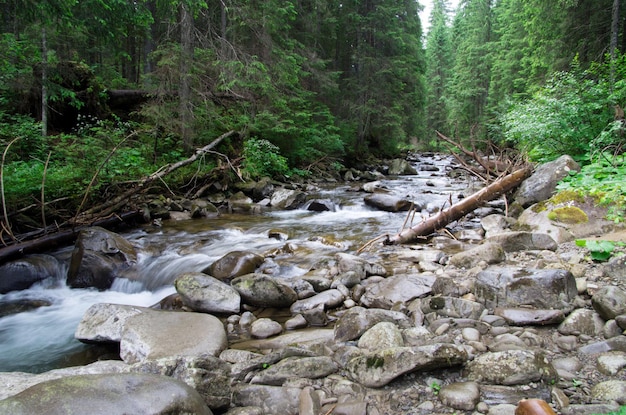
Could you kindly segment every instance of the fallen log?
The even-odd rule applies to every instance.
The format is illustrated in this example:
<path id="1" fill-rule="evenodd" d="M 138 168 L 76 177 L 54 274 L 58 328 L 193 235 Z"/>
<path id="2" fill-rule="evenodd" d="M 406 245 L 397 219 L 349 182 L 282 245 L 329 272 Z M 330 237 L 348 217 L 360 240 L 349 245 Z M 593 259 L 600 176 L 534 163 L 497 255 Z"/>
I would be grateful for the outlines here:
<path id="1" fill-rule="evenodd" d="M 431 234 L 443 228 L 448 224 L 461 218 L 481 206 L 486 202 L 494 199 L 506 193 L 517 186 L 530 175 L 532 171 L 532 167 L 526 166 L 498 179 L 486 187 L 433 216 L 421 223 L 410 228 L 404 230 L 394 236 L 384 235 L 384 244 L 389 245 L 406 243 Z"/>
<path id="2" fill-rule="evenodd" d="M 471 151 L 467 149 L 460 143 L 454 141 L 438 131 L 436 131 L 436 135 L 442 140 L 457 148 L 465 155 L 477 162 L 482 168 L 488 177 L 510 172 L 512 169 L 512 163 L 499 160 L 492 160 L 486 157 L 480 156 L 475 149 Z M 460 158 L 453 153 L 453 154 L 461 164 L 464 164 Z"/>

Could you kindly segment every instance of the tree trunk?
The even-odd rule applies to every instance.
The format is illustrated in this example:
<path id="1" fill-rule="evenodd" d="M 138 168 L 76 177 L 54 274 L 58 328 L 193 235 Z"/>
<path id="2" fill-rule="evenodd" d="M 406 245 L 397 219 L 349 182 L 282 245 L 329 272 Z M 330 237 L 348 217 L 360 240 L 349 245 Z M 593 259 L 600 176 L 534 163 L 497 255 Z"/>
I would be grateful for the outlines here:
<path id="1" fill-rule="evenodd" d="M 181 47 L 182 51 L 181 55 L 180 68 L 179 103 L 179 113 L 181 128 L 181 134 L 185 149 L 189 151 L 193 148 L 191 125 L 192 117 L 192 111 L 190 99 L 191 95 L 190 76 L 191 63 L 193 58 L 193 18 L 185 2 L 181 2 L 180 10 L 181 42 Z"/>
<path id="2" fill-rule="evenodd" d="M 497 180 L 488 186 L 482 189 L 478 192 L 464 199 L 423 222 L 415 226 L 405 230 L 392 237 L 386 236 L 385 244 L 389 245 L 406 243 L 414 240 L 420 237 L 426 236 L 444 227 L 448 224 L 463 217 L 488 201 L 492 200 L 504 194 L 517 186 L 530 175 L 532 171 L 532 167 L 524 167 L 512 173 Z"/>
<path id="3" fill-rule="evenodd" d="M 620 0 L 614 0 L 612 10 L 611 36 L 610 43 L 610 87 L 612 91 L 615 80 L 615 58 L 617 49 L 617 45 L 619 34 L 620 3 Z"/>
<path id="4" fill-rule="evenodd" d="M 48 134 L 47 128 L 48 122 L 48 94 L 47 87 L 48 61 L 47 38 L 45 26 L 42 24 L 41 34 L 42 40 L 42 72 L 41 79 L 42 83 L 41 92 L 41 126 L 42 136 L 45 138 Z"/>

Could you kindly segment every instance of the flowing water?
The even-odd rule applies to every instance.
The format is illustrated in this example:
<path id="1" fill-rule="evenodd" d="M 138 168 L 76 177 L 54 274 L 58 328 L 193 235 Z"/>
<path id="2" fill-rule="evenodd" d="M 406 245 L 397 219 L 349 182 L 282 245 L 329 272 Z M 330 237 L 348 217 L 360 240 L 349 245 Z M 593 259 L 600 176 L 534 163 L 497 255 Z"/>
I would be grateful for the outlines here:
<path id="1" fill-rule="evenodd" d="M 304 274 L 318 261 L 332 257 L 335 252 L 354 252 L 367 241 L 385 233 L 395 234 L 405 226 L 406 212 L 392 213 L 371 209 L 363 204 L 364 192 L 355 192 L 353 187 L 343 184 L 321 188 L 309 193 L 313 197 L 332 201 L 336 211 L 314 212 L 304 210 L 272 211 L 254 215 L 226 214 L 217 218 L 175 222 L 164 221 L 161 227 L 147 226 L 122 235 L 137 247 L 140 254 L 133 280 L 117 279 L 110 290 L 101 292 L 89 289 L 70 289 L 65 284 L 65 270 L 28 290 L 0 295 L 0 302 L 23 299 L 45 299 L 52 305 L 0 318 L 0 371 L 22 371 L 34 373 L 73 364 L 72 356 L 83 353 L 90 347 L 74 339 L 74 332 L 84 312 L 94 303 L 111 303 L 151 306 L 175 291 L 172 284 L 177 275 L 191 271 L 201 271 L 226 253 L 237 250 L 246 250 L 261 254 L 278 251 L 288 242 L 296 249 L 296 254 L 276 254 L 264 264 L 278 277 L 291 278 Z M 451 181 L 445 173 L 453 163 L 449 158 L 436 156 L 422 157 L 414 164 L 420 173 L 415 176 L 403 176 L 381 180 L 380 184 L 393 194 L 426 204 L 431 211 L 447 206 L 472 185 L 467 179 Z M 287 242 L 267 237 L 269 230 L 279 230 L 289 235 Z M 422 169 L 424 165 L 436 165 L 439 170 L 435 172 Z M 421 219 L 419 213 L 412 221 L 417 224 Z M 67 258 L 66 250 L 55 254 Z"/>

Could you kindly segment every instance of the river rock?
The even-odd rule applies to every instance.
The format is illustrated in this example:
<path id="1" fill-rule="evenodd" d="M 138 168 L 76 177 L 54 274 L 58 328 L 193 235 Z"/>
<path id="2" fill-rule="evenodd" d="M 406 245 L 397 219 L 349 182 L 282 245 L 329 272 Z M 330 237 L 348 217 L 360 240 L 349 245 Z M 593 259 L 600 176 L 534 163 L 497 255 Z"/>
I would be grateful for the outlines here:
<path id="1" fill-rule="evenodd" d="M 225 330 L 221 320 L 211 315 L 198 313 L 157 311 L 150 310 L 127 318 L 120 343 L 120 356 L 126 363 L 134 363 L 174 356 L 218 355 L 228 344 Z"/>
<path id="2" fill-rule="evenodd" d="M 620 371 L 626 367 L 626 353 L 621 351 L 615 351 L 601 354 L 597 358 L 597 364 L 598 370 L 602 373 L 606 375 L 613 376 L 617 375 Z"/>
<path id="3" fill-rule="evenodd" d="M 299 208 L 305 203 L 306 198 L 306 194 L 302 191 L 283 188 L 279 188 L 274 190 L 270 200 L 270 203 L 273 208 L 278 209 L 291 210 Z"/>
<path id="4" fill-rule="evenodd" d="M 105 303 L 97 303 L 87 309 L 77 327 L 74 337 L 79 340 L 86 343 L 99 342 L 120 342 L 125 323 L 129 317 L 145 312 L 152 311 L 148 308 L 135 306 Z"/>
<path id="5" fill-rule="evenodd" d="M 275 321 L 268 318 L 260 318 L 251 323 L 250 333 L 254 338 L 258 338 L 262 339 L 277 335 L 282 332 L 282 328 L 281 324 Z"/>
<path id="6" fill-rule="evenodd" d="M 293 315 L 314 309 L 321 305 L 326 309 L 330 309 L 338 307 L 342 304 L 345 298 L 344 294 L 339 289 L 329 289 L 311 297 L 295 301 L 290 308 L 290 310 Z"/>
<path id="7" fill-rule="evenodd" d="M 577 297 L 576 280 L 569 271 L 558 269 L 537 269 L 527 268 L 523 269 L 510 267 L 491 267 L 477 274 L 474 293 L 478 301 L 484 304 L 489 308 L 506 307 L 531 306 L 538 309 L 566 309 L 570 307 L 570 303 Z"/>
<path id="8" fill-rule="evenodd" d="M 381 309 L 368 309 L 356 306 L 350 309 L 341 315 L 339 319 L 335 322 L 334 333 L 334 337 L 337 342 L 344 342 L 360 338 L 366 331 L 381 322 L 390 322 L 396 324 L 401 328 L 408 328 L 413 326 L 408 316 L 400 312 Z"/>
<path id="9" fill-rule="evenodd" d="M 587 344 L 584 346 L 579 348 L 579 352 L 588 355 L 593 355 L 606 352 L 613 351 L 621 351 L 626 352 L 626 336 L 619 336 L 603 341 L 595 342 Z"/>
<path id="10" fill-rule="evenodd" d="M 499 263 L 505 260 L 506 256 L 502 247 L 496 243 L 485 243 L 472 248 L 456 253 L 450 259 L 449 263 L 455 267 L 468 269 L 474 267 L 480 262 L 483 261 L 489 264 Z"/>
<path id="11" fill-rule="evenodd" d="M 334 212 L 336 209 L 334 202 L 332 200 L 324 199 L 314 199 L 307 202 L 303 207 L 303 209 L 310 211 L 318 212 L 322 212 L 327 211 Z"/>
<path id="12" fill-rule="evenodd" d="M 620 380 L 608 380 L 597 384 L 592 388 L 591 393 L 592 397 L 601 401 L 614 401 L 621 405 L 626 404 L 626 381 Z"/>
<path id="13" fill-rule="evenodd" d="M 434 274 L 426 273 L 415 275 L 397 275 L 384 279 L 378 283 L 368 286 L 364 294 L 360 300 L 361 304 L 369 308 L 377 308 L 390 309 L 394 304 L 401 303 L 407 303 L 417 298 L 423 297 L 431 293 L 431 288 L 437 278 Z"/>
<path id="14" fill-rule="evenodd" d="M 319 356 L 315 357 L 289 357 L 271 365 L 257 374 L 251 379 L 250 383 L 264 384 L 267 385 L 280 386 L 290 379 L 299 378 L 316 379 L 325 377 L 330 375 L 338 370 L 337 366 L 331 358 L 326 356 Z"/>
<path id="15" fill-rule="evenodd" d="M 97 227 L 91 227 L 80 231 L 72 254 L 67 276 L 67 284 L 73 288 L 83 288 L 94 287 L 102 290 L 110 288 L 115 278 L 121 273 L 137 262 L 137 253 L 134 247 L 122 237 L 103 228 Z"/>
<path id="16" fill-rule="evenodd" d="M 4 294 L 11 291 L 27 289 L 37 282 L 42 281 L 50 277 L 56 277 L 62 275 L 61 266 L 59 262 L 55 257 L 45 254 L 34 254 L 12 261 L 8 262 L 0 267 L 0 294 Z"/>
<path id="17" fill-rule="evenodd" d="M 417 175 L 417 170 L 411 165 L 410 165 L 408 161 L 404 159 L 396 158 L 391 161 L 387 174 L 392 176 L 397 175 Z"/>
<path id="18" fill-rule="evenodd" d="M 100 374 L 129 373 L 131 366 L 125 363 L 117 360 L 102 360 L 83 366 L 77 366 L 52 370 L 38 374 L 19 372 L 0 372 L 0 385 L 3 385 L 0 389 L 0 400 L 17 394 L 30 387 L 43 382 L 70 376 L 92 374 Z"/>
<path id="19" fill-rule="evenodd" d="M 376 209 L 389 212 L 394 212 L 407 211 L 414 205 L 410 200 L 404 199 L 388 194 L 376 193 L 365 196 L 364 200 L 365 204 Z"/>
<path id="20" fill-rule="evenodd" d="M 227 408 L 230 404 L 231 388 L 231 365 L 216 357 L 208 355 L 202 356 L 176 356 L 142 362 L 132 365 L 130 369 L 134 372 L 168 376 L 183 382 L 191 387 L 201 395 L 204 401 L 211 409 L 216 410 Z"/>
<path id="21" fill-rule="evenodd" d="M 177 415 L 191 414 L 200 415 L 212 415 L 212 411 L 207 406 L 198 392 L 184 383 L 169 377 L 147 374 L 127 373 L 123 374 L 79 375 L 42 382 L 0 402 L 0 413 L 15 415 L 54 414 L 78 414 L 87 412 L 94 415 L 150 414 Z"/>
<path id="22" fill-rule="evenodd" d="M 222 281 L 229 281 L 233 278 L 252 273 L 264 262 L 264 257 L 255 253 L 246 251 L 232 251 L 222 257 L 214 262 L 202 272 Z"/>
<path id="23" fill-rule="evenodd" d="M 597 336 L 601 334 L 604 326 L 604 322 L 598 313 L 592 310 L 586 309 L 576 309 L 566 317 L 564 321 L 558 326 L 558 332 L 564 335 L 578 335 L 582 334 L 590 336 Z"/>
<path id="24" fill-rule="evenodd" d="M 436 296 L 421 300 L 421 309 L 424 314 L 434 313 L 441 317 L 464 318 L 478 320 L 485 309 L 484 305 L 477 302 L 454 297 Z"/>
<path id="25" fill-rule="evenodd" d="M 389 322 L 380 322 L 369 329 L 360 337 L 357 344 L 359 348 L 373 351 L 396 347 L 404 347 L 404 342 L 402 332 L 396 324 Z"/>
<path id="26" fill-rule="evenodd" d="M 608 285 L 601 288 L 592 295 L 592 306 L 600 315 L 605 320 L 615 319 L 617 315 L 626 314 L 626 291 L 612 285 Z"/>
<path id="27" fill-rule="evenodd" d="M 377 262 L 373 262 L 358 256 L 341 252 L 335 255 L 335 259 L 337 263 L 337 267 L 340 272 L 354 272 L 362 279 L 375 275 L 378 276 L 387 276 L 387 271 L 384 266 Z"/>
<path id="28" fill-rule="evenodd" d="M 22 299 L 8 300 L 2 299 L 0 302 L 0 318 L 10 315 L 17 314 L 24 312 L 30 311 L 42 307 L 46 307 L 52 305 L 50 301 L 43 299 Z"/>
<path id="29" fill-rule="evenodd" d="M 520 231 L 518 232 L 505 232 L 489 237 L 488 241 L 499 244 L 506 252 L 512 252 L 530 250 L 548 250 L 553 251 L 557 249 L 557 244 L 551 236 L 543 233 L 527 232 Z"/>
<path id="30" fill-rule="evenodd" d="M 193 272 L 195 273 L 185 273 L 176 278 L 174 285 L 184 305 L 197 312 L 230 314 L 239 313 L 241 305 L 241 299 L 240 295 L 236 289 L 217 279 L 203 273 Z"/>
<path id="31" fill-rule="evenodd" d="M 540 325 L 540 326 L 557 324 L 562 323 L 565 318 L 564 312 L 562 310 L 517 308 L 503 308 L 499 307 L 494 310 L 494 315 L 501 316 L 511 325 L 517 326 Z"/>
<path id="32" fill-rule="evenodd" d="M 580 166 L 569 155 L 564 155 L 553 161 L 539 165 L 535 170 L 533 174 L 521 184 L 514 197 L 516 202 L 520 203 L 523 207 L 527 207 L 533 204 L 550 198 L 554 193 L 558 182 L 569 174 L 570 171 L 580 171 Z"/>
<path id="33" fill-rule="evenodd" d="M 468 357 L 466 350 L 462 347 L 451 344 L 434 344 L 425 346 L 411 347 L 399 347 L 363 354 L 350 360 L 345 368 L 349 377 L 353 380 L 367 387 L 379 388 L 386 385 L 394 379 L 406 373 L 422 370 L 439 369 L 447 367 L 452 367 L 463 364 L 467 361 Z"/>
<path id="34" fill-rule="evenodd" d="M 441 387 L 438 394 L 440 401 L 445 405 L 455 409 L 470 411 L 474 409 L 480 400 L 480 390 L 478 384 L 475 382 L 455 382 Z"/>
<path id="35" fill-rule="evenodd" d="M 259 307 L 274 307 L 279 308 L 288 307 L 298 300 L 298 295 L 296 291 L 276 278 L 258 273 L 254 273 L 238 277 L 231 281 L 231 286 L 238 291 L 243 303 Z"/>
<path id="36" fill-rule="evenodd" d="M 556 372 L 547 360 L 543 354 L 527 350 L 506 350 L 508 351 L 489 352 L 476 356 L 473 360 L 468 363 L 466 367 L 467 378 L 482 383 L 489 383 L 499 385 L 520 385 L 545 379 L 549 379 L 554 377 Z"/>
<path id="37" fill-rule="evenodd" d="M 485 232 L 485 237 L 488 238 L 495 235 L 502 233 L 507 232 L 510 227 L 515 221 L 515 220 L 509 217 L 499 214 L 491 214 L 481 218 L 481 223 L 482 228 Z"/>
<path id="38" fill-rule="evenodd" d="M 292 387 L 284 387 L 254 384 L 242 384 L 235 387 L 232 400 L 235 405 L 241 407 L 258 407 L 262 408 L 264 414 L 298 415 L 299 405 L 300 388 Z"/>

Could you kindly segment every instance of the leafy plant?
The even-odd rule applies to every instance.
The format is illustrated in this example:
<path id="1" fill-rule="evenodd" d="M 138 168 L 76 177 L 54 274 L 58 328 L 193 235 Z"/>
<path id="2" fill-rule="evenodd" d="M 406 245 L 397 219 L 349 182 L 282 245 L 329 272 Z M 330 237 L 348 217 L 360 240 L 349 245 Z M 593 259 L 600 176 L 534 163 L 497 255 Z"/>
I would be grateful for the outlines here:
<path id="1" fill-rule="evenodd" d="M 623 242 L 614 242 L 603 240 L 599 241 L 591 240 L 576 240 L 575 242 L 577 246 L 586 248 L 590 251 L 591 257 L 594 261 L 607 261 L 611 257 L 614 250 L 616 246 L 626 246 Z"/>
<path id="2" fill-rule="evenodd" d="M 433 381 L 430 385 L 431 390 L 433 391 L 434 395 L 438 395 L 441 389 L 441 385 L 437 382 Z"/>
<path id="3" fill-rule="evenodd" d="M 244 144 L 244 170 L 252 177 L 259 178 L 265 176 L 271 177 L 288 174 L 289 170 L 286 158 L 280 155 L 279 148 L 268 141 L 263 139 L 249 138 Z"/>

